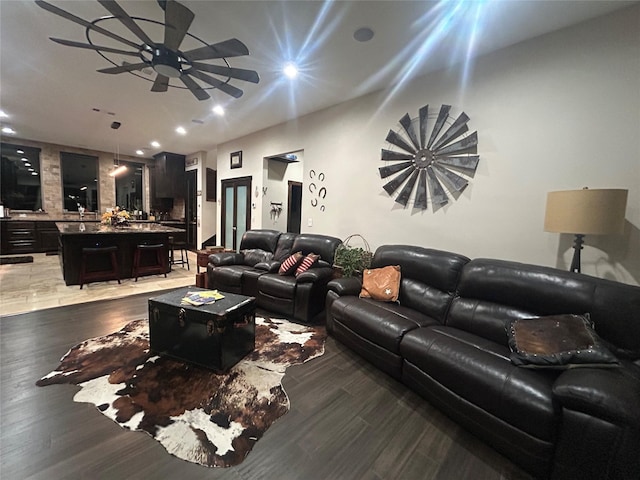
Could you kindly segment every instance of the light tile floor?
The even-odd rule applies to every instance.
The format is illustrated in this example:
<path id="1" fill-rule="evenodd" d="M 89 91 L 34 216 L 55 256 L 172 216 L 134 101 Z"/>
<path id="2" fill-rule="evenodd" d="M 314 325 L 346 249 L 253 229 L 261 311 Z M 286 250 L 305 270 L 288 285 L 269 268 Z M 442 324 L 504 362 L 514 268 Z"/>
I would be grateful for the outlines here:
<path id="1" fill-rule="evenodd" d="M 139 278 L 137 282 L 132 279 L 122 279 L 120 284 L 115 281 L 97 282 L 84 285 L 82 291 L 78 285 L 65 286 L 58 255 L 30 254 L 35 258 L 32 263 L 0 265 L 0 315 L 9 315 L 47 308 L 113 298 L 114 299 L 136 294 L 194 285 L 197 267 L 196 254 L 189 251 L 190 270 L 181 266 L 174 266 L 165 279 L 163 275 L 152 275 Z"/>

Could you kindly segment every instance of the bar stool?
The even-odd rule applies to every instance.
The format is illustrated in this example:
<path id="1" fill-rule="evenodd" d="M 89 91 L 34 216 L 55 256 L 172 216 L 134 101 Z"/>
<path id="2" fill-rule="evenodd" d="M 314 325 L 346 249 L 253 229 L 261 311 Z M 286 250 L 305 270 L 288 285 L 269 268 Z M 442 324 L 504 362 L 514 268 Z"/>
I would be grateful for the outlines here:
<path id="1" fill-rule="evenodd" d="M 120 277 L 117 259 L 117 246 L 109 246 L 107 247 L 88 247 L 82 248 L 82 257 L 80 273 L 80 289 L 82 289 L 84 284 L 94 281 L 103 281 L 116 279 L 120 285 Z M 104 265 L 105 256 L 109 258 L 110 265 L 110 269 L 93 270 L 90 268 L 96 266 L 96 262 L 101 258 Z"/>
<path id="2" fill-rule="evenodd" d="M 148 274 L 164 274 L 166 279 L 167 273 L 167 268 L 168 268 L 165 248 L 165 244 L 138 244 L 134 252 L 134 260 L 133 264 L 132 275 L 137 283 L 138 277 Z M 150 264 L 148 263 L 152 258 L 156 261 Z M 145 262 L 141 261 L 144 255 Z"/>
<path id="3" fill-rule="evenodd" d="M 170 265 L 181 265 L 184 267 L 185 263 L 187 265 L 187 269 L 190 270 L 187 246 L 186 242 L 182 241 L 175 241 L 173 236 L 169 236 L 168 238 L 170 249 Z M 174 250 L 176 250 L 177 248 L 180 252 L 180 259 L 176 258 Z"/>

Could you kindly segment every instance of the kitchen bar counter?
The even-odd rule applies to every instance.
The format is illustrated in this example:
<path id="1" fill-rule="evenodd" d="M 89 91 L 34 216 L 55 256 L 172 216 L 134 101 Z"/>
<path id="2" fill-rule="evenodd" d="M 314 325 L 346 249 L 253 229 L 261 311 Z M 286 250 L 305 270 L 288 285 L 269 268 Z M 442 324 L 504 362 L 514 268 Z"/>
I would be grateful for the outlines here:
<path id="1" fill-rule="evenodd" d="M 152 223 L 132 223 L 126 227 L 117 227 L 91 222 L 56 222 L 59 232 L 59 258 L 63 275 L 66 285 L 79 285 L 82 256 L 82 249 L 86 247 L 99 247 L 118 246 L 117 257 L 121 278 L 132 278 L 134 252 L 138 244 L 160 244 L 164 245 L 163 252 L 167 259 L 167 274 L 170 270 L 168 241 L 169 237 L 183 234 L 185 230 Z M 105 259 L 98 258 L 89 268 L 93 270 L 108 268 L 106 256 Z M 147 264 L 155 259 L 149 258 L 141 258 L 142 265 Z M 99 263 L 104 260 L 104 265 Z"/>
<path id="2" fill-rule="evenodd" d="M 141 234 L 150 233 L 183 233 L 184 229 L 147 222 L 133 223 L 126 227 L 105 225 L 95 222 L 55 222 L 61 235 L 71 235 L 80 234 L 84 235 L 91 234 L 112 234 L 123 235 L 135 233 Z"/>

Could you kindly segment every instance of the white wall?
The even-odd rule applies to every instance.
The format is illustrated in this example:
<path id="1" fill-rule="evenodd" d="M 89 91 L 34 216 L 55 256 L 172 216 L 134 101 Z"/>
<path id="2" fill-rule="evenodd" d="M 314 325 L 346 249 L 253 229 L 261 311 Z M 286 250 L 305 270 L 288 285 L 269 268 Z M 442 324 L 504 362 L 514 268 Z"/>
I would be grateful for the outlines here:
<path id="1" fill-rule="evenodd" d="M 324 174 L 323 186 L 327 189 L 324 212 L 310 204 L 311 194 L 303 187 L 303 231 L 333 235 L 343 238 L 354 232 L 365 236 L 373 248 L 385 244 L 413 244 L 462 253 L 470 257 L 491 257 L 568 268 L 572 253 L 570 236 L 543 232 L 543 223 L 546 195 L 548 191 L 583 188 L 629 188 L 625 235 L 619 236 L 587 236 L 582 256 L 583 272 L 632 284 L 640 284 L 640 21 L 640 5 L 583 24 L 528 41 L 477 59 L 464 86 L 459 71 L 439 71 L 411 82 L 391 98 L 388 90 L 369 95 L 218 146 L 218 179 L 253 175 L 253 188 L 262 186 L 262 158 L 273 153 L 305 149 L 304 178 L 306 188 L 311 172 Z M 384 140 L 389 129 L 398 131 L 400 118 L 407 112 L 414 119 L 420 107 L 428 103 L 434 108 L 450 103 L 453 117 L 464 111 L 471 117 L 470 128 L 478 131 L 480 163 L 472 182 L 459 199 L 438 211 L 403 208 L 385 193 L 379 173 L 380 149 L 390 147 Z M 229 170 L 229 152 L 243 150 L 243 169 Z M 260 201 L 252 217 L 252 228 L 263 228 Z"/>
<path id="2" fill-rule="evenodd" d="M 262 201 L 262 227 L 283 231 L 287 231 L 288 217 L 288 181 L 303 182 L 303 152 L 294 152 L 298 158 L 298 162 L 286 163 L 280 161 L 264 159 L 263 188 L 258 191 Z M 271 202 L 280 203 L 280 211 L 279 215 L 275 215 L 271 210 Z"/>

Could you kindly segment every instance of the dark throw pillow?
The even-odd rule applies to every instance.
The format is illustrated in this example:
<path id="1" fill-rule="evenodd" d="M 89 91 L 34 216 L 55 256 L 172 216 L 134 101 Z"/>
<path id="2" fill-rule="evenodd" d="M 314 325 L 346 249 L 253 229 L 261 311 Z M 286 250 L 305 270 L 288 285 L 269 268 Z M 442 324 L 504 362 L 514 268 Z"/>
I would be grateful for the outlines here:
<path id="1" fill-rule="evenodd" d="M 310 268 L 317 262 L 320 257 L 321 256 L 313 253 L 309 253 L 300 263 L 297 267 L 295 273 L 296 277 L 301 274 L 305 272 Z"/>
<path id="2" fill-rule="evenodd" d="M 270 261 L 273 257 L 273 253 L 259 249 L 247 249 L 240 252 L 243 253 L 244 264 L 252 267 L 256 265 L 257 263 Z"/>
<path id="3" fill-rule="evenodd" d="M 279 269 L 278 273 L 281 275 L 289 275 L 293 274 L 298 266 L 302 261 L 304 257 L 303 256 L 302 252 L 296 252 L 283 261 Z"/>
<path id="4" fill-rule="evenodd" d="M 519 366 L 533 368 L 568 368 L 592 366 L 605 367 L 616 367 L 619 363 L 617 359 L 604 345 L 594 330 L 588 314 L 582 315 L 563 314 L 529 319 L 520 319 L 509 321 L 506 326 L 509 346 L 512 352 L 510 356 L 512 363 Z"/>

